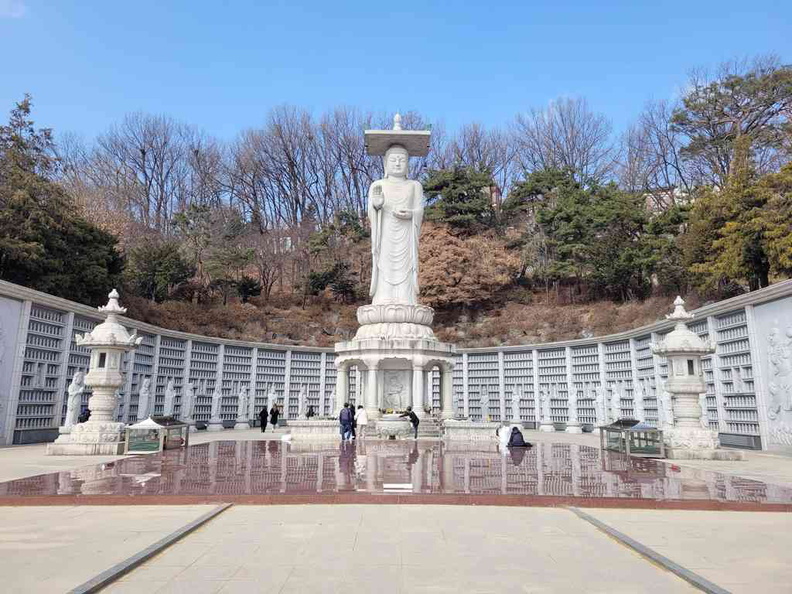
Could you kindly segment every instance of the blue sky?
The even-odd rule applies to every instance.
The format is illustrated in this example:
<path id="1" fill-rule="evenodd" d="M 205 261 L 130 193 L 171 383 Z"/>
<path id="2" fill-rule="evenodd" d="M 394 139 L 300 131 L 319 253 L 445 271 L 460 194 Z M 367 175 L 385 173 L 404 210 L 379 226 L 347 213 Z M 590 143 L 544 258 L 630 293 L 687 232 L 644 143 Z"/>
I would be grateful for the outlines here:
<path id="1" fill-rule="evenodd" d="M 33 94 L 37 124 L 91 138 L 132 110 L 168 114 L 226 140 L 244 128 L 260 125 L 269 108 L 285 103 L 303 106 L 317 112 L 341 104 L 374 111 L 417 110 L 452 130 L 463 123 L 476 121 L 491 126 L 504 124 L 520 111 L 543 106 L 558 96 L 586 96 L 592 108 L 609 116 L 618 130 L 624 128 L 650 99 L 673 98 L 683 87 L 690 68 L 715 65 L 727 59 L 771 52 L 792 63 L 792 2 L 784 1 L 572 2 L 371 2 L 236 1 L 0 0 L 0 110 L 4 115 L 25 92 Z"/>

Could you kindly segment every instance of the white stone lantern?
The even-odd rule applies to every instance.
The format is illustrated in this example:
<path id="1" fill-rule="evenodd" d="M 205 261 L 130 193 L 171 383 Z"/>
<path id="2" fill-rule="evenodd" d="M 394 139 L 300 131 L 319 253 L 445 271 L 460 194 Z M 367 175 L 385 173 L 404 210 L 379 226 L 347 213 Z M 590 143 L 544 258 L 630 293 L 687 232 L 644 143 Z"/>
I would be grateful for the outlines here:
<path id="1" fill-rule="evenodd" d="M 85 378 L 85 383 L 93 388 L 93 392 L 88 405 L 91 412 L 90 419 L 73 427 L 70 433 L 61 435 L 56 441 L 48 446 L 48 455 L 113 455 L 123 453 L 124 423 L 116 422 L 114 416 L 117 404 L 117 391 L 124 383 L 121 367 L 123 355 L 138 346 L 144 340 L 135 333 L 130 334 L 117 318 L 127 311 L 118 304 L 118 291 L 114 290 L 109 295 L 108 305 L 97 308 L 107 315 L 106 320 L 94 328 L 91 332 L 75 337 L 77 345 L 89 348 L 91 352 L 89 370 Z"/>
<path id="2" fill-rule="evenodd" d="M 701 421 L 702 411 L 699 401 L 699 396 L 706 391 L 701 358 L 712 353 L 716 350 L 709 340 L 703 340 L 687 327 L 686 323 L 695 316 L 686 311 L 681 297 L 677 297 L 674 303 L 674 311 L 666 318 L 675 322 L 675 328 L 657 343 L 652 345 L 652 352 L 666 358 L 668 363 L 668 377 L 665 388 L 671 397 L 672 405 L 670 424 L 664 430 L 663 438 L 666 445 L 666 454 L 668 458 L 685 459 L 717 459 L 721 460 L 742 459 L 742 452 L 721 449 L 716 431 L 702 427 Z"/>

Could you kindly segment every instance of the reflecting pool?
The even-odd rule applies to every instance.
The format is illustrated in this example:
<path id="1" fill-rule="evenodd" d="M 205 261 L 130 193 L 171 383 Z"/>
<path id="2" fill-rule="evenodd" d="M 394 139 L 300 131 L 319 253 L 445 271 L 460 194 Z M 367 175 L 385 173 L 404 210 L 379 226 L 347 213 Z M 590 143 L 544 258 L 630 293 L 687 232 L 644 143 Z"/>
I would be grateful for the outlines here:
<path id="1" fill-rule="evenodd" d="M 125 503 L 223 501 L 243 503 L 314 502 L 419 502 L 533 505 L 586 505 L 656 507 L 663 502 L 678 502 L 675 506 L 702 509 L 747 505 L 792 508 L 792 489 L 748 479 L 683 467 L 648 459 L 638 459 L 584 445 L 546 442 L 502 453 L 496 444 L 395 441 L 373 441 L 357 443 L 321 444 L 290 444 L 277 441 L 216 441 L 156 454 L 136 456 L 104 464 L 0 483 L 0 503 L 23 503 L 22 498 L 45 498 L 52 501 L 111 502 L 113 498 L 122 498 Z"/>

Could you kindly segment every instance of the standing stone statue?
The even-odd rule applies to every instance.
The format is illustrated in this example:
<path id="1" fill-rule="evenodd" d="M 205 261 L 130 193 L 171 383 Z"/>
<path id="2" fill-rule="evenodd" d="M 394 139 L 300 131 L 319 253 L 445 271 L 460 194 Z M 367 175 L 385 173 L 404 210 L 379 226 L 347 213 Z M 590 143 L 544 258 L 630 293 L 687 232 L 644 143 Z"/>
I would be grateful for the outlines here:
<path id="1" fill-rule="evenodd" d="M 607 424 L 607 408 L 605 390 L 601 388 L 594 388 L 593 394 L 595 405 L 596 422 L 598 427 L 603 426 Z"/>
<path id="2" fill-rule="evenodd" d="M 250 429 L 249 416 L 248 418 L 249 406 L 249 402 L 248 389 L 246 385 L 242 385 L 239 392 L 238 399 L 237 417 L 234 429 Z"/>
<path id="3" fill-rule="evenodd" d="M 176 393 L 175 388 L 174 381 L 171 377 L 168 381 L 166 386 L 164 398 L 163 416 L 173 416 L 175 407 L 175 403 Z"/>
<path id="4" fill-rule="evenodd" d="M 489 415 L 489 391 L 486 386 L 482 386 L 480 396 L 480 404 L 482 419 L 482 421 L 487 422 Z"/>
<path id="5" fill-rule="evenodd" d="M 539 392 L 541 411 L 541 423 L 538 429 L 543 432 L 555 432 L 555 427 L 552 420 L 551 407 L 551 403 L 554 386 L 550 386 L 548 389 Z"/>
<path id="6" fill-rule="evenodd" d="M 276 400 L 276 394 L 274 384 L 270 384 L 267 395 L 267 408 L 268 414 L 272 409 Z"/>
<path id="7" fill-rule="evenodd" d="M 543 423 L 547 423 L 551 422 L 551 404 L 553 388 L 545 392 L 542 403 Z"/>
<path id="8" fill-rule="evenodd" d="M 85 382 L 84 384 L 85 372 L 77 370 L 74 374 L 72 381 L 68 388 L 67 409 L 64 423 L 64 427 L 72 427 L 78 423 L 78 418 L 81 410 L 82 396 L 85 390 Z"/>
<path id="9" fill-rule="evenodd" d="M 214 389 L 212 394 L 211 413 L 211 419 L 220 419 L 220 410 L 222 397 L 222 393 L 220 385 L 221 381 L 216 381 Z"/>
<path id="10" fill-rule="evenodd" d="M 306 419 L 307 388 L 305 384 L 301 384 L 298 396 L 298 419 Z"/>
<path id="11" fill-rule="evenodd" d="M 142 421 L 148 418 L 150 414 L 151 386 L 151 378 L 144 377 L 139 392 L 138 400 L 137 417 L 138 422 Z"/>
<path id="12" fill-rule="evenodd" d="M 224 428 L 223 422 L 220 416 L 220 412 L 222 399 L 222 395 L 221 380 L 218 378 L 215 382 L 214 389 L 212 394 L 211 411 L 210 419 L 207 427 L 207 431 L 222 431 Z"/>
<path id="13" fill-rule="evenodd" d="M 195 402 L 195 386 L 190 382 L 188 382 L 185 387 L 184 393 L 182 399 L 180 417 L 183 422 L 192 422 Z"/>
<path id="14" fill-rule="evenodd" d="M 248 410 L 248 389 L 246 385 L 242 385 L 239 392 L 238 399 L 238 406 L 237 415 L 238 419 L 245 418 Z"/>
<path id="15" fill-rule="evenodd" d="M 187 423 L 190 427 L 189 431 L 192 433 L 198 430 L 195 424 L 195 420 L 192 415 L 195 411 L 195 385 L 191 382 L 187 382 L 187 384 L 184 388 L 184 393 L 182 396 L 182 403 L 180 416 L 182 423 Z"/>
<path id="16" fill-rule="evenodd" d="M 613 422 L 618 421 L 621 417 L 622 412 L 621 409 L 621 387 L 618 385 L 614 385 L 612 388 L 611 402 L 612 412 L 612 416 Z"/>
<path id="17" fill-rule="evenodd" d="M 383 161 L 385 174 L 383 179 L 372 182 L 368 194 L 368 214 L 371 224 L 372 246 L 372 275 L 370 289 L 373 304 L 393 304 L 414 305 L 418 303 L 418 250 L 420 230 L 423 216 L 423 190 L 420 182 L 408 179 L 409 153 L 402 145 L 392 145 L 386 150 Z M 394 130 L 401 130 L 401 115 L 394 116 Z"/>
<path id="18" fill-rule="evenodd" d="M 577 388 L 574 386 L 570 386 L 568 390 L 568 420 L 567 422 L 566 433 L 578 434 L 582 433 L 582 428 L 579 421 L 578 398 Z"/>
<path id="19" fill-rule="evenodd" d="M 637 392 L 635 416 L 641 423 L 646 423 L 646 415 L 647 393 L 646 387 L 644 383 L 641 383 L 638 392 Z"/>
<path id="20" fill-rule="evenodd" d="M 516 387 L 512 395 L 511 408 L 511 416 L 513 422 L 519 424 L 520 422 L 520 402 L 522 395 L 522 387 Z"/>

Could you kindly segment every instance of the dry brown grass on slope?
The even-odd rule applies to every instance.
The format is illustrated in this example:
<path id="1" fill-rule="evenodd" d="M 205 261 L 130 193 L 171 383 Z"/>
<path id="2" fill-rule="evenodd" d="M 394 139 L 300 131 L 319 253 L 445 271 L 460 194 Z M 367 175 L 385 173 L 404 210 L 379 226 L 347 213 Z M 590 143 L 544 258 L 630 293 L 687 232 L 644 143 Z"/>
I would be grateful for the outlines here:
<path id="1" fill-rule="evenodd" d="M 204 305 L 172 301 L 161 304 L 154 304 L 144 300 L 135 300 L 129 304 L 129 316 L 164 328 L 215 337 L 283 344 L 300 344 L 314 346 L 332 346 L 336 341 L 347 340 L 353 336 L 357 326 L 355 316 L 356 306 L 325 302 L 306 305 L 305 309 L 298 306 L 287 308 L 237 303 L 226 305 Z"/>
<path id="2" fill-rule="evenodd" d="M 446 323 L 435 330 L 441 340 L 455 343 L 461 346 L 475 347 L 540 343 L 582 338 L 586 335 L 600 336 L 631 329 L 654 322 L 670 311 L 671 300 L 667 298 L 652 298 L 645 301 L 616 304 L 609 302 L 598 302 L 576 305 L 559 305 L 507 303 L 502 307 L 485 312 L 474 320 L 458 320 L 452 324 Z"/>
<path id="3" fill-rule="evenodd" d="M 475 347 L 540 343 L 580 338 L 586 335 L 599 336 L 627 330 L 654 322 L 670 311 L 671 298 L 657 297 L 645 301 L 620 304 L 601 302 L 574 305 L 526 304 L 511 302 L 479 312 L 439 313 L 433 328 L 439 339 L 463 347 Z M 358 328 L 355 316 L 357 305 L 342 305 L 326 298 L 307 304 L 305 309 L 299 306 L 251 304 L 201 305 L 175 301 L 157 305 L 137 298 L 129 301 L 129 315 L 136 319 L 169 329 L 217 337 L 284 344 L 298 344 L 330 347 L 336 342 L 350 339 Z"/>

